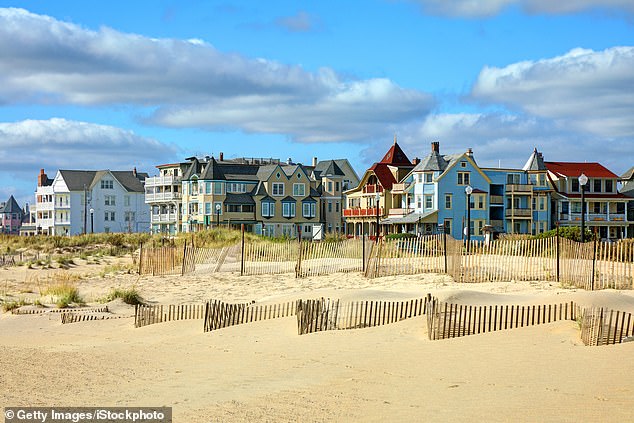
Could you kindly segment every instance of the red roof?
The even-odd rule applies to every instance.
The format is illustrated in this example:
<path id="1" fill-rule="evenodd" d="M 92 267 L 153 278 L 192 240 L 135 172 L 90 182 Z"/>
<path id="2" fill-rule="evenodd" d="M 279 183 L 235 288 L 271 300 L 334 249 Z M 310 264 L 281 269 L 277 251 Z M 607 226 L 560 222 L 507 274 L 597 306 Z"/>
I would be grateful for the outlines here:
<path id="1" fill-rule="evenodd" d="M 397 182 L 394 176 L 388 167 L 388 165 L 383 163 L 375 163 L 369 170 L 373 171 L 382 187 L 385 189 L 391 189 L 393 184 Z"/>
<path id="2" fill-rule="evenodd" d="M 589 163 L 583 162 L 545 162 L 547 169 L 555 174 L 567 177 L 579 177 L 582 173 L 591 178 L 618 178 L 618 176 L 599 163 L 593 162 Z"/>
<path id="3" fill-rule="evenodd" d="M 396 141 L 394 143 L 384 156 L 380 163 L 395 166 L 402 166 L 407 165 L 412 166 L 412 163 L 405 154 Z"/>

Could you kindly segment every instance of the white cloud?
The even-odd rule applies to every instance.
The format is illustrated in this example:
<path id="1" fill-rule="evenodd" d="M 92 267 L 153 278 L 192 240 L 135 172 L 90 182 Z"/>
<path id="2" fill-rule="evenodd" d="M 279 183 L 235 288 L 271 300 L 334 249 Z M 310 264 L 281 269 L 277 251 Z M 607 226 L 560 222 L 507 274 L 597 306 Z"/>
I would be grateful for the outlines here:
<path id="1" fill-rule="evenodd" d="M 471 18 L 489 17 L 499 14 L 508 6 L 517 5 L 529 13 L 542 14 L 560 14 L 581 12 L 591 10 L 624 11 L 628 13 L 634 13 L 634 3 L 630 0 L 515 0 L 409 0 L 420 4 L 424 11 L 431 14 L 445 16 L 455 16 Z"/>
<path id="2" fill-rule="evenodd" d="M 149 122 L 174 126 L 195 126 L 215 129 L 221 126 L 253 132 L 282 133 L 298 140 L 348 140 L 374 136 L 377 130 L 390 124 L 399 124 L 427 114 L 433 105 L 432 97 L 424 93 L 399 87 L 389 80 L 347 80 L 328 68 L 313 72 L 261 58 L 254 59 L 222 52 L 199 40 L 154 39 L 105 28 L 95 31 L 20 9 L 0 9 L 0 104 L 22 103 L 96 105 L 129 104 L 153 107 L 156 112 Z M 368 125 L 367 111 L 371 111 L 372 125 Z M 306 135 L 315 128 L 316 135 Z"/>
<path id="3" fill-rule="evenodd" d="M 44 168 L 52 173 L 59 169 L 95 169 L 130 170 L 135 167 L 149 171 L 157 164 L 165 160 L 174 160 L 177 152 L 176 148 L 151 139 L 139 136 L 130 131 L 110 126 L 54 118 L 49 120 L 26 120 L 18 122 L 0 123 L 0 138 L 3 147 L 0 156 L 0 178 L 31 178 L 34 184 L 40 168 Z"/>
<path id="4" fill-rule="evenodd" d="M 431 114 L 418 124 L 412 124 L 403 128 L 399 136 L 399 143 L 411 157 L 424 157 L 429 154 L 431 141 L 440 141 L 441 154 L 453 154 L 465 152 L 469 148 L 473 148 L 475 158 L 479 165 L 486 167 L 522 167 L 535 147 L 544 153 L 545 161 L 598 161 L 617 173 L 623 172 L 632 166 L 631 155 L 623 153 L 632 150 L 633 142 L 631 138 L 612 139 L 600 138 L 588 133 L 576 132 L 551 120 L 522 115 L 498 113 L 457 114 Z M 374 150 L 374 156 L 378 156 L 382 147 Z"/>
<path id="5" fill-rule="evenodd" d="M 471 94 L 474 99 L 485 102 L 502 104 L 512 109 L 517 109 L 537 116 L 556 120 L 563 126 L 567 126 L 575 130 L 588 132 L 603 137 L 634 137 L 634 97 L 631 92 L 634 85 L 634 47 L 615 47 L 599 52 L 582 49 L 575 49 L 562 56 L 533 62 L 529 61 L 512 64 L 503 68 L 486 67 L 480 73 Z"/>
<path id="6" fill-rule="evenodd" d="M 314 30 L 320 26 L 320 23 L 318 18 L 304 11 L 299 11 L 296 15 L 283 17 L 276 19 L 275 24 L 291 32 L 308 32 Z"/>

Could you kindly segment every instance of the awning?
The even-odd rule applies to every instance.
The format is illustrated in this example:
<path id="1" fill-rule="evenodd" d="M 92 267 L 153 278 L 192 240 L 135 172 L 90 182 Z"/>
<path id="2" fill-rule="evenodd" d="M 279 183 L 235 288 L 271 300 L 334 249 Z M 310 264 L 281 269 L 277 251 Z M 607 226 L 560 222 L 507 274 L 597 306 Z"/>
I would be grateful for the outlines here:
<path id="1" fill-rule="evenodd" d="M 439 212 L 436 210 L 430 212 L 424 213 L 411 213 L 407 215 L 403 216 L 399 216 L 389 217 L 380 221 L 380 225 L 406 224 L 425 223 L 436 223 L 435 215 Z"/>

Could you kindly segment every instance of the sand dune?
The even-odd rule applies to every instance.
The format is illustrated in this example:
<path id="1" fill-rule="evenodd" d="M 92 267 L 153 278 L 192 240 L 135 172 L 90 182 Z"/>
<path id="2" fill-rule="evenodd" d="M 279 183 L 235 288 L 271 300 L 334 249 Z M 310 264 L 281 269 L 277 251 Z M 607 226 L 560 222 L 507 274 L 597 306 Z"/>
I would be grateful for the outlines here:
<path id="1" fill-rule="evenodd" d="M 130 318 L 61 325 L 59 316 L 48 314 L 22 316 L 3 314 L 0 320 L 0 406 L 70 406 L 173 406 L 176 422 L 333 421 L 625 421 L 634 420 L 634 343 L 600 347 L 586 347 L 581 344 L 577 322 L 569 321 L 441 341 L 428 341 L 424 316 L 384 326 L 357 330 L 334 331 L 298 336 L 295 317 L 263 321 L 202 333 L 202 321 L 169 322 L 135 329 Z M 434 274 L 366 279 L 356 273 L 298 279 L 291 275 L 240 277 L 235 274 L 218 274 L 141 278 L 130 273 L 103 277 L 86 272 L 79 286 L 83 295 L 96 299 L 113 286 L 136 286 L 148 301 L 167 304 L 196 303 L 212 298 L 233 302 L 252 301 L 274 303 L 301 298 L 330 297 L 345 300 L 369 299 L 402 300 L 433 294 L 442 299 L 467 304 L 545 304 L 575 301 L 583 305 L 602 305 L 634 313 L 634 294 L 630 291 L 585 292 L 560 288 L 557 284 L 537 282 L 481 284 L 456 284 L 447 276 Z M 0 271 L 0 280 L 12 279 L 18 289 L 23 278 L 16 269 Z M 118 314 L 130 313 L 129 306 L 113 303 L 111 308 Z"/>

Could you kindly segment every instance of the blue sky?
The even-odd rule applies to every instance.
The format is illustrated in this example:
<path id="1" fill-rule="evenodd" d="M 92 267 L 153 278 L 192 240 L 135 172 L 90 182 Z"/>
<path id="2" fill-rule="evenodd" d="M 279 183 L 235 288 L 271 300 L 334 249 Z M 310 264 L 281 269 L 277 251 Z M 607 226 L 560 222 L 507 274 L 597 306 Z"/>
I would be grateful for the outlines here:
<path id="1" fill-rule="evenodd" d="M 13 193 L 21 204 L 33 201 L 37 172 L 44 167 L 51 177 L 58 168 L 89 169 L 130 169 L 134 167 L 154 174 L 156 164 L 178 161 L 192 155 L 271 157 L 309 163 L 312 158 L 348 158 L 360 174 L 388 149 L 395 134 L 410 158 L 427 156 L 431 141 L 439 141 L 443 153 L 457 153 L 473 147 L 476 160 L 483 166 L 521 167 L 535 146 L 551 161 L 599 161 L 620 175 L 634 164 L 634 4 L 631 0 L 525 0 L 455 1 L 433 0 L 322 1 L 154 1 L 121 2 L 40 1 L 0 2 L 0 201 Z"/>

